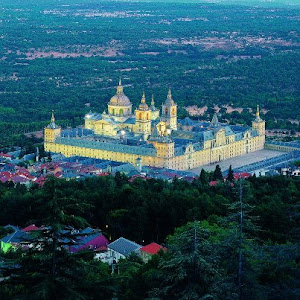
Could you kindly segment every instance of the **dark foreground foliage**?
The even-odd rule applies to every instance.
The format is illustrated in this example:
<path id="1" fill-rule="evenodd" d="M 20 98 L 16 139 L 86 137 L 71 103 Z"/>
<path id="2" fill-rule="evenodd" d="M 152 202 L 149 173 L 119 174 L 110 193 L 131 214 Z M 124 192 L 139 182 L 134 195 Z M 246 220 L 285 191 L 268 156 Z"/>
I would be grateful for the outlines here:
<path id="1" fill-rule="evenodd" d="M 90 178 L 83 181 L 68 181 L 49 178 L 42 190 L 34 186 L 29 190 L 22 186 L 13 187 L 8 184 L 0 185 L 0 225 L 12 224 L 24 227 L 29 224 L 44 225 L 49 229 L 39 232 L 39 250 L 34 248 L 24 252 L 18 251 L 0 255 L 0 298 L 11 299 L 158 299 L 237 299 L 238 293 L 239 207 L 239 196 L 240 184 L 235 181 L 233 186 L 225 182 L 213 187 L 207 184 L 208 173 L 202 172 L 200 178 L 192 183 L 176 180 L 171 183 L 160 180 L 136 180 L 132 183 L 123 175 Z M 300 293 L 296 288 L 299 284 L 299 209 L 300 181 L 294 178 L 276 177 L 257 178 L 253 177 L 241 182 L 243 193 L 244 225 L 242 239 L 242 299 L 298 299 Z M 167 253 L 160 253 L 145 265 L 136 255 L 120 262 L 113 273 L 108 265 L 94 260 L 90 253 L 71 254 L 63 250 L 61 229 L 67 226 L 82 228 L 87 225 L 104 229 L 107 237 L 117 238 L 123 236 L 142 244 L 154 241 L 165 244 L 168 249 Z M 1 235 L 6 235 L 6 230 L 0 230 Z"/>

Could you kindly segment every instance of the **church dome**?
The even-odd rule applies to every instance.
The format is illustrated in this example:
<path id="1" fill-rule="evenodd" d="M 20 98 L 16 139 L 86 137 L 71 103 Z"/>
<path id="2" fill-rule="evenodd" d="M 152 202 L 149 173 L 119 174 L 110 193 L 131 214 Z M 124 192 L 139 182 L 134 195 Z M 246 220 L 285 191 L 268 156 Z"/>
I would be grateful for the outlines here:
<path id="1" fill-rule="evenodd" d="M 128 97 L 124 94 L 123 89 L 123 87 L 120 80 L 119 84 L 117 88 L 117 92 L 110 100 L 108 104 L 108 105 L 115 106 L 130 106 L 132 105 Z"/>
<path id="2" fill-rule="evenodd" d="M 123 93 L 124 94 L 117 94 L 110 99 L 109 105 L 118 106 L 130 106 L 131 104 L 131 103 L 128 97 Z"/>

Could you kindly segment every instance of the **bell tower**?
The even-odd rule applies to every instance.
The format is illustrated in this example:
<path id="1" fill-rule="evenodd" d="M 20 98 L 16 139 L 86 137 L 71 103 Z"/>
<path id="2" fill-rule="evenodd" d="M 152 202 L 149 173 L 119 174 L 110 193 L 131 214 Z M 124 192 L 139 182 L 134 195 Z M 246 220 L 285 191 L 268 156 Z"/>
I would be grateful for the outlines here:
<path id="1" fill-rule="evenodd" d="M 51 120 L 48 126 L 44 128 L 44 141 L 47 142 L 54 142 L 56 138 L 60 136 L 61 134 L 61 127 L 56 125 L 55 121 L 54 112 L 52 109 L 52 113 Z"/>
<path id="2" fill-rule="evenodd" d="M 162 106 L 162 113 L 161 120 L 166 122 L 168 126 L 171 130 L 177 130 L 177 106 L 172 98 L 172 96 L 171 89 L 169 89 L 166 101 L 165 102 Z"/>
<path id="3" fill-rule="evenodd" d="M 151 115 L 151 120 L 155 120 L 159 118 L 160 113 L 159 108 L 158 110 L 155 106 L 154 97 L 152 94 L 151 107 L 150 105 Z"/>
<path id="4" fill-rule="evenodd" d="M 136 133 L 149 134 L 151 133 L 151 111 L 147 104 L 146 103 L 145 92 L 143 92 L 143 93 L 140 105 L 139 106 L 135 111 L 135 119 L 136 117 L 135 124 L 135 128 L 134 132 Z"/>

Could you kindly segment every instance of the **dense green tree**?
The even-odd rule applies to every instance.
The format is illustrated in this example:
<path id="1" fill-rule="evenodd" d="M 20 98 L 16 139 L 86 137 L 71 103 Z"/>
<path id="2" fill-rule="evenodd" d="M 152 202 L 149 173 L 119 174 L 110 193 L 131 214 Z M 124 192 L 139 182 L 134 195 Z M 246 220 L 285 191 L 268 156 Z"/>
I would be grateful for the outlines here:
<path id="1" fill-rule="evenodd" d="M 24 287 L 23 295 L 29 296 L 33 299 L 84 299 L 84 296 L 79 293 L 77 288 L 78 278 L 76 270 L 81 268 L 82 260 L 80 256 L 70 255 L 67 251 L 68 247 L 72 245 L 72 241 L 78 238 L 76 235 L 72 235 L 70 231 L 66 230 L 67 226 L 72 226 L 79 228 L 87 225 L 86 221 L 78 215 L 87 208 L 84 203 L 78 204 L 75 199 L 62 197 L 59 191 L 61 182 L 53 177 L 47 181 L 44 188 L 45 192 L 40 200 L 40 217 L 35 223 L 44 226 L 40 229 L 30 235 L 28 242 L 32 246 L 17 259 L 15 263 L 18 267 L 6 270 L 11 274 L 5 276 L 8 278 L 0 283 L 3 285 L 20 285 Z M 19 299 L 22 295 L 15 295 Z"/>
<path id="2" fill-rule="evenodd" d="M 223 177 L 221 169 L 219 165 L 216 165 L 216 167 L 213 174 L 213 180 L 223 180 Z"/>
<path id="3" fill-rule="evenodd" d="M 192 222 L 174 232 L 174 235 L 169 237 L 168 247 L 169 251 L 158 267 L 161 271 L 161 283 L 159 287 L 150 292 L 150 295 L 163 299 L 219 299 L 231 293 L 223 286 L 217 285 L 221 280 L 223 274 L 221 269 L 218 264 L 218 260 L 216 248 L 210 240 L 211 236 L 210 231 L 203 227 L 197 222 Z"/>
<path id="4" fill-rule="evenodd" d="M 188 285 L 192 295 L 212 294 L 217 300 L 221 291 L 234 299 L 238 290 L 239 234 L 240 203 L 239 198 L 239 181 L 235 181 L 232 186 L 225 182 L 213 187 L 196 180 L 191 183 L 180 180 L 172 182 L 154 179 L 130 181 L 120 174 L 116 178 L 112 176 L 94 177 L 79 181 L 73 180 L 68 181 L 50 178 L 42 188 L 32 187 L 28 189 L 22 185 L 0 184 L 0 225 L 13 224 L 22 227 L 34 223 L 39 226 L 44 225 L 46 231 L 40 231 L 40 243 L 47 243 L 42 252 L 32 249 L 21 256 L 19 252 L 11 253 L 6 258 L 1 254 L 1 261 L 7 267 L 11 261 L 13 266 L 19 265 L 20 269 L 3 270 L 9 274 L 13 273 L 17 275 L 1 283 L 0 297 L 15 299 L 22 294 L 25 298 L 30 293 L 36 297 L 40 296 L 36 291 L 44 291 L 46 296 L 51 296 L 50 290 L 59 289 L 58 297 L 65 297 L 67 287 L 74 291 L 69 296 L 97 299 L 98 294 L 105 299 L 111 297 L 117 297 L 121 299 L 144 299 L 155 296 L 164 299 L 171 299 L 167 288 L 174 284 L 176 293 L 180 298 Z M 282 299 L 288 297 L 297 299 L 296 291 L 299 262 L 299 213 L 300 182 L 298 178 L 288 178 L 281 176 L 252 178 L 242 181 L 243 193 L 243 203 L 242 278 L 244 299 Z M 120 268 L 116 268 L 113 277 L 109 266 L 93 261 L 91 256 L 84 253 L 70 256 L 67 251 L 61 250 L 63 237 L 60 230 L 66 226 L 84 227 L 87 221 L 91 226 L 102 228 L 106 237 L 114 239 L 122 235 L 141 244 L 146 244 L 151 242 L 166 243 L 169 252 L 154 258 L 149 264 L 144 264 L 134 257 L 120 263 Z M 196 284 L 201 269 L 211 265 L 211 269 L 205 270 L 203 278 L 207 285 L 207 290 Z M 197 258 L 194 254 L 203 252 L 203 261 Z M 193 235 L 196 223 L 196 240 Z M 63 282 L 64 286 L 60 288 L 58 281 Z M 177 272 L 181 277 L 171 277 Z M 191 269 L 195 260 L 196 270 Z"/>
<path id="5" fill-rule="evenodd" d="M 207 184 L 208 182 L 208 177 L 207 172 L 203 169 L 202 168 L 200 174 L 199 179 L 202 184 Z"/>
<path id="6" fill-rule="evenodd" d="M 234 175 L 231 164 L 229 167 L 227 178 L 228 181 L 232 182 L 234 179 Z"/>

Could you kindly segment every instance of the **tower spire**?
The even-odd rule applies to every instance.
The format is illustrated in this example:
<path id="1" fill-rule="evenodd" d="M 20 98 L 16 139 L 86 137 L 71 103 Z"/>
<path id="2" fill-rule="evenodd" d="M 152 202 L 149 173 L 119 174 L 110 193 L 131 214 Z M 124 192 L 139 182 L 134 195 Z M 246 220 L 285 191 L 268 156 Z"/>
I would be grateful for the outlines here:
<path id="1" fill-rule="evenodd" d="M 54 128 L 59 128 L 55 123 L 54 109 L 53 111 L 52 109 L 51 119 L 50 123 L 47 127 L 47 128 L 56 129 Z"/>
<path id="2" fill-rule="evenodd" d="M 255 121 L 259 122 L 263 120 L 260 118 L 260 114 L 259 105 L 257 105 L 256 116 Z"/>
<path id="3" fill-rule="evenodd" d="M 171 99 L 172 99 L 172 97 L 171 88 L 169 86 L 168 94 L 168 98 Z"/>
<path id="4" fill-rule="evenodd" d="M 256 117 L 259 118 L 260 118 L 259 105 L 257 105 Z"/>
<path id="5" fill-rule="evenodd" d="M 121 78 L 119 79 L 119 83 L 117 87 L 117 94 L 122 94 L 123 92 L 123 88 Z"/>
<path id="6" fill-rule="evenodd" d="M 211 127 L 215 127 L 215 128 L 219 126 L 219 123 L 217 113 L 215 112 L 212 119 L 211 123 Z"/>
<path id="7" fill-rule="evenodd" d="M 51 122 L 51 123 L 55 123 L 55 120 L 54 111 L 52 108 Z"/>
<path id="8" fill-rule="evenodd" d="M 146 103 L 145 92 L 146 91 L 143 91 L 142 100 L 141 98 L 141 103 Z"/>
<path id="9" fill-rule="evenodd" d="M 143 92 L 140 105 L 139 105 L 138 109 L 143 110 L 144 110 L 144 111 L 149 109 L 148 105 L 146 104 L 146 100 L 145 93 L 143 90 Z"/>
<path id="10" fill-rule="evenodd" d="M 153 106 L 155 106 L 154 99 L 154 95 L 152 94 L 151 102 L 151 106 L 155 107 Z"/>

